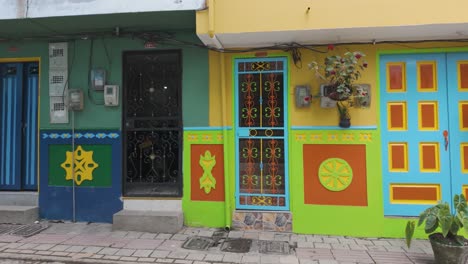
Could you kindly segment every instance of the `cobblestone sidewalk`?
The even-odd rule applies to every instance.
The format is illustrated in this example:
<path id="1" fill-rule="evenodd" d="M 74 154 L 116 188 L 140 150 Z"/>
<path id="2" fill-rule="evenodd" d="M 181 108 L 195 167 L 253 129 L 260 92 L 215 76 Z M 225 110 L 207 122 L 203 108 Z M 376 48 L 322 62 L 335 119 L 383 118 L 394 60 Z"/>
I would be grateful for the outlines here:
<path id="1" fill-rule="evenodd" d="M 205 251 L 199 250 L 190 250 L 182 248 L 183 243 L 192 236 L 212 237 L 215 233 L 219 234 L 219 229 L 197 228 L 185 228 L 177 234 L 112 231 L 110 224 L 80 223 L 55 223 L 41 233 L 28 238 L 9 235 L 0 235 L 0 259 L 14 258 L 26 260 L 45 261 L 61 261 L 69 263 L 163 263 L 186 264 L 227 263 L 284 264 L 381 263 L 395 264 L 414 263 L 428 264 L 433 263 L 433 254 L 429 242 L 425 240 L 417 240 L 413 242 L 411 249 L 407 249 L 402 239 L 358 238 L 334 236 L 305 235 L 285 233 L 246 231 L 231 231 L 225 235 L 229 238 L 243 238 L 252 239 L 252 247 L 248 253 L 230 253 L 221 251 L 221 242 Z M 290 254 L 259 253 L 259 241 L 283 241 L 288 242 L 291 249 Z"/>

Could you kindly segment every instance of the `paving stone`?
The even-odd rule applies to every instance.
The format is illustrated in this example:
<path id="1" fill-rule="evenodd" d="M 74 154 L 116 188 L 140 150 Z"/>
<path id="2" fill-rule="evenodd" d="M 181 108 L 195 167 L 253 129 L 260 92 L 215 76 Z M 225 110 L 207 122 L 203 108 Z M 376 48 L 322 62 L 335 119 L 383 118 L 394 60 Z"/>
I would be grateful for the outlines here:
<path id="1" fill-rule="evenodd" d="M 204 259 L 206 255 L 201 253 L 190 253 L 186 258 L 186 259 L 191 260 L 202 260 Z"/>
<path id="2" fill-rule="evenodd" d="M 102 250 L 98 252 L 99 254 L 106 255 L 113 255 L 118 251 L 120 250 L 116 248 L 103 248 Z"/>
<path id="3" fill-rule="evenodd" d="M 198 234 L 198 236 L 205 237 L 212 237 L 214 233 L 214 231 L 210 230 L 200 230 Z"/>
<path id="4" fill-rule="evenodd" d="M 229 238 L 242 238 L 244 234 L 244 231 L 230 231 L 228 235 Z"/>
<path id="5" fill-rule="evenodd" d="M 350 238 L 338 238 L 340 244 L 344 244 L 355 245 L 357 244 L 355 240 Z"/>
<path id="6" fill-rule="evenodd" d="M 241 260 L 241 264 L 242 263 L 257 264 L 260 263 L 260 256 L 244 255 Z"/>
<path id="7" fill-rule="evenodd" d="M 350 249 L 348 244 L 331 244 L 332 249 L 339 249 L 348 250 Z"/>
<path id="8" fill-rule="evenodd" d="M 306 237 L 303 235 L 292 234 L 290 238 L 290 242 L 304 242 L 306 241 Z"/>
<path id="9" fill-rule="evenodd" d="M 65 251 L 68 247 L 69 249 L 70 245 L 58 245 L 53 247 L 49 250 L 54 251 Z"/>
<path id="10" fill-rule="evenodd" d="M 299 263 L 302 264 L 319 264 L 319 261 L 318 260 L 304 259 L 299 259 Z"/>
<path id="11" fill-rule="evenodd" d="M 63 252 L 58 251 L 54 252 L 50 255 L 55 256 L 67 256 L 71 253 L 69 252 Z"/>
<path id="12" fill-rule="evenodd" d="M 39 245 L 33 249 L 38 250 L 45 251 L 50 249 L 56 246 L 56 244 L 41 244 Z"/>
<path id="13" fill-rule="evenodd" d="M 280 258 L 278 256 L 266 255 L 261 255 L 260 258 L 260 263 L 263 264 L 276 264 L 280 263 Z"/>
<path id="14" fill-rule="evenodd" d="M 131 238 L 136 239 L 140 238 L 143 234 L 143 232 L 129 231 L 125 237 L 126 238 Z"/>
<path id="15" fill-rule="evenodd" d="M 0 242 L 4 242 L 8 243 L 15 242 L 22 240 L 22 237 L 9 235 L 0 235 Z"/>
<path id="16" fill-rule="evenodd" d="M 260 235 L 260 233 L 258 232 L 244 232 L 243 237 L 241 238 L 249 239 L 258 240 Z"/>
<path id="17" fill-rule="evenodd" d="M 324 237 L 323 240 L 324 243 L 334 243 L 338 244 L 339 242 L 340 241 L 336 238 L 330 238 Z"/>
<path id="18" fill-rule="evenodd" d="M 314 243 L 312 242 L 304 242 L 301 241 L 297 242 L 297 247 L 300 248 L 314 248 Z"/>
<path id="19" fill-rule="evenodd" d="M 159 234 L 151 233 L 143 233 L 140 237 L 140 238 L 145 239 L 153 239 Z"/>
<path id="20" fill-rule="evenodd" d="M 367 250 L 367 247 L 363 245 L 351 244 L 349 244 L 350 249 L 353 250 L 359 250 L 363 251 Z"/>
<path id="21" fill-rule="evenodd" d="M 135 257 L 124 256 L 120 258 L 120 261 L 131 261 L 133 262 L 139 260 L 137 259 L 139 258 Z"/>
<path id="22" fill-rule="evenodd" d="M 163 242 L 163 240 L 155 239 L 136 239 L 132 241 L 123 246 L 124 248 L 135 249 L 153 249 L 153 250 L 159 247 Z"/>
<path id="23" fill-rule="evenodd" d="M 173 235 L 171 239 L 174 240 L 176 240 L 185 241 L 189 236 L 185 234 L 177 234 Z"/>
<path id="24" fill-rule="evenodd" d="M 147 258 L 148 257 L 153 253 L 153 250 L 149 250 L 144 249 L 140 250 L 136 250 L 133 254 L 132 256 L 143 258 Z"/>
<path id="25" fill-rule="evenodd" d="M 319 259 L 332 259 L 333 257 L 332 253 L 330 249 L 324 249 L 306 248 L 297 248 L 296 251 L 296 256 L 299 258 L 305 258 L 318 260 Z"/>
<path id="26" fill-rule="evenodd" d="M 323 242 L 323 238 L 322 237 L 312 236 L 306 236 L 306 241 L 309 242 L 316 242 L 320 243 Z"/>
<path id="27" fill-rule="evenodd" d="M 169 258 L 181 259 L 185 259 L 186 258 L 188 254 L 187 252 L 179 251 L 180 252 L 175 251 L 173 252 L 172 252 L 168 255 L 166 256 Z"/>
<path id="28" fill-rule="evenodd" d="M 94 254 L 98 252 L 103 249 L 103 247 L 89 246 L 91 247 L 86 247 L 81 251 L 84 253 L 90 253 Z"/>
<path id="29" fill-rule="evenodd" d="M 166 240 L 156 249 L 160 250 L 169 251 L 178 250 L 180 249 L 182 245 L 185 241 L 170 240 Z"/>
<path id="30" fill-rule="evenodd" d="M 24 250 L 20 250 L 19 253 L 24 254 L 33 254 L 37 251 L 28 249 L 22 249 Z"/>
<path id="31" fill-rule="evenodd" d="M 298 258 L 295 256 L 281 256 L 280 258 L 279 256 L 280 262 L 282 264 L 299 264 Z"/>
<path id="32" fill-rule="evenodd" d="M 143 257 L 142 258 L 138 258 L 138 260 L 136 261 L 141 262 L 153 262 L 157 259 L 153 258 Z"/>
<path id="33" fill-rule="evenodd" d="M 187 235 L 193 236 L 197 236 L 199 235 L 200 229 L 194 228 L 186 228 L 183 233 Z"/>
<path id="34" fill-rule="evenodd" d="M 275 234 L 271 232 L 260 232 L 259 235 L 259 240 L 274 240 L 274 238 Z"/>
<path id="35" fill-rule="evenodd" d="M 77 253 L 82 251 L 85 247 L 83 246 L 72 246 L 68 248 L 64 251 L 69 252 L 73 252 Z"/>
<path id="36" fill-rule="evenodd" d="M 34 254 L 41 255 L 45 255 L 43 256 L 50 255 L 54 252 L 50 251 L 44 251 L 40 250 L 38 251 Z"/>
<path id="37" fill-rule="evenodd" d="M 319 264 L 343 264 L 335 260 L 319 260 Z"/>
<path id="38" fill-rule="evenodd" d="M 101 258 L 109 260 L 118 260 L 122 257 L 118 256 L 110 255 L 105 255 Z"/>
<path id="39" fill-rule="evenodd" d="M 159 258 L 155 261 L 158 263 L 173 263 L 174 259 L 165 259 Z"/>
<path id="40" fill-rule="evenodd" d="M 113 231 L 110 235 L 111 237 L 120 238 L 126 237 L 128 233 L 127 231 Z"/>
<path id="41" fill-rule="evenodd" d="M 152 254 L 150 255 L 151 257 L 160 258 L 165 258 L 172 252 L 170 251 L 164 251 L 158 250 L 154 250 Z"/>
<path id="42" fill-rule="evenodd" d="M 314 243 L 314 247 L 317 248 L 331 249 L 331 245 L 327 243 Z"/>
<path id="43" fill-rule="evenodd" d="M 359 245 L 374 245 L 372 241 L 364 239 L 355 239 L 356 243 Z"/>
<path id="44" fill-rule="evenodd" d="M 194 261 L 193 264 L 211 264 L 211 263 L 202 261 Z M 221 263 L 219 264 L 223 264 L 225 263 Z M 213 264 L 217 264 L 215 263 L 213 263 Z"/>
<path id="45" fill-rule="evenodd" d="M 132 256 L 135 251 L 137 250 L 131 249 L 121 249 L 115 253 L 115 255 L 122 256 Z"/>
<path id="46" fill-rule="evenodd" d="M 223 262 L 234 263 L 240 263 L 242 259 L 242 255 L 240 254 L 225 253 L 223 258 Z"/>
<path id="47" fill-rule="evenodd" d="M 24 244 L 18 247 L 17 249 L 32 249 L 38 246 L 40 244 L 29 243 L 25 243 L 27 244 Z"/>
<path id="48" fill-rule="evenodd" d="M 194 261 L 186 260 L 177 259 L 173 262 L 179 264 L 192 264 L 193 262 Z"/>
<path id="49" fill-rule="evenodd" d="M 6 249 L 5 252 L 10 253 L 16 253 L 20 251 L 19 249 Z"/>
<path id="50" fill-rule="evenodd" d="M 392 252 L 406 252 L 402 247 L 398 246 L 384 246 L 387 251 Z"/>
<path id="51" fill-rule="evenodd" d="M 369 252 L 369 254 L 374 261 L 378 263 L 389 263 L 387 264 L 394 263 L 407 263 L 409 264 L 413 262 L 407 257 L 405 253 L 397 252 L 383 252 L 375 251 L 373 252 Z"/>
<path id="52" fill-rule="evenodd" d="M 95 259 L 101 259 L 104 255 L 99 254 L 95 254 L 90 257 L 90 258 Z"/>
<path id="53" fill-rule="evenodd" d="M 381 246 L 388 246 L 392 245 L 387 241 L 383 240 L 377 240 L 373 241 L 374 245 Z"/>
<path id="54" fill-rule="evenodd" d="M 290 239 L 290 235 L 288 234 L 275 234 L 274 239 L 276 241 L 289 241 Z"/>
<path id="55" fill-rule="evenodd" d="M 222 261 L 224 256 L 225 255 L 219 254 L 207 254 L 204 259 L 206 261 Z"/>
<path id="56" fill-rule="evenodd" d="M 171 237 L 174 235 L 172 234 L 171 234 L 162 233 L 158 234 L 156 238 L 158 239 L 162 239 L 166 240 L 171 239 Z"/>
<path id="57" fill-rule="evenodd" d="M 369 252 L 370 251 L 387 251 L 387 249 L 383 246 L 376 246 L 368 245 L 366 246 Z"/>

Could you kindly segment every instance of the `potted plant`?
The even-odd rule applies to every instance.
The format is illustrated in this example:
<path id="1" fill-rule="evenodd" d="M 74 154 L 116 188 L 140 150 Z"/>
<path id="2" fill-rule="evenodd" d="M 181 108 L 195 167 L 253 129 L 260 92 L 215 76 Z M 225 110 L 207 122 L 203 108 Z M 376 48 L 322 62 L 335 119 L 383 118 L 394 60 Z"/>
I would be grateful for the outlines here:
<path id="1" fill-rule="evenodd" d="M 459 230 L 463 228 L 468 233 L 468 217 L 467 202 L 464 194 L 454 195 L 454 212 L 452 215 L 450 205 L 446 202 L 440 202 L 436 205 L 432 206 L 428 208 L 420 214 L 418 222 L 418 227 L 424 223 L 425 234 L 429 234 L 429 238 L 433 250 L 436 263 L 456 264 L 463 263 L 468 263 L 468 240 L 462 236 L 457 234 Z M 405 233 L 408 247 L 409 249 L 415 229 L 415 221 L 411 220 L 407 222 Z"/>
<path id="2" fill-rule="evenodd" d="M 340 119 L 340 125 L 345 124 L 341 127 L 350 127 L 349 102 L 346 101 L 352 96 L 355 95 L 357 86 L 354 83 L 361 77 L 361 73 L 367 66 L 367 62 L 362 58 L 366 55 L 356 50 L 355 52 L 347 52 L 342 56 L 335 55 L 326 57 L 323 64 L 320 64 L 314 61 L 309 64 L 309 68 L 315 71 L 317 77 L 327 82 L 325 87 L 323 96 L 326 96 L 331 99 L 337 101 L 337 107 Z"/>

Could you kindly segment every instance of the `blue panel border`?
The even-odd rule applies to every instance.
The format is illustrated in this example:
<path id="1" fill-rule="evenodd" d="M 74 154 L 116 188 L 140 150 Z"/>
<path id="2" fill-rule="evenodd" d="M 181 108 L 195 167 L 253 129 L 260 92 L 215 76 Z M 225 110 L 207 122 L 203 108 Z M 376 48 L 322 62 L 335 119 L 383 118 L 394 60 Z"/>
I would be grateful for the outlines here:
<path id="1" fill-rule="evenodd" d="M 102 130 L 96 131 L 80 130 L 75 132 L 75 145 L 86 144 L 91 145 L 111 145 L 112 149 L 112 185 L 109 187 L 79 187 L 75 188 L 76 210 L 76 220 L 90 222 L 106 222 L 111 223 L 113 214 L 123 209 L 123 204 L 121 200 L 122 192 L 122 147 L 121 132 L 113 130 Z M 52 219 L 72 220 L 73 216 L 72 194 L 73 192 L 72 187 L 66 186 L 48 186 L 49 164 L 49 145 L 55 145 L 72 144 L 72 134 L 70 130 L 62 130 L 58 131 L 46 130 L 41 130 L 40 135 L 40 179 L 39 200 L 40 214 L 41 218 Z"/>

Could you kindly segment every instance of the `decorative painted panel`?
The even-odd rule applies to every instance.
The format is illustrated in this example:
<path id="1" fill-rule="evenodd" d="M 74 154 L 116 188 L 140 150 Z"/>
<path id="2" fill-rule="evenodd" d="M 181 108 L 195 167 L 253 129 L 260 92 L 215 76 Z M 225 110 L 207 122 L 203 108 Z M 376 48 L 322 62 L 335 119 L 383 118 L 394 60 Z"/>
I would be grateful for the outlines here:
<path id="1" fill-rule="evenodd" d="M 236 119 L 236 176 L 236 208 L 243 209 L 288 210 L 289 206 L 288 196 L 287 161 L 286 97 L 287 91 L 286 86 L 287 82 L 286 65 L 287 60 L 283 58 L 253 58 L 249 59 L 235 59 L 235 90 L 236 98 L 235 103 Z"/>
<path id="2" fill-rule="evenodd" d="M 418 116 L 419 122 L 418 122 L 420 131 L 421 130 L 438 130 L 439 125 L 438 116 L 438 103 L 436 102 L 425 101 L 422 101 L 418 102 Z"/>
<path id="3" fill-rule="evenodd" d="M 367 206 L 367 185 L 366 162 L 366 145 L 321 144 L 303 144 L 303 151 L 304 181 L 304 204 L 334 205 Z"/>
<path id="4" fill-rule="evenodd" d="M 459 126 L 460 130 L 467 131 L 468 131 L 468 101 L 459 101 Z"/>
<path id="5" fill-rule="evenodd" d="M 420 163 L 420 171 L 423 172 L 439 172 L 440 170 L 439 166 L 440 162 L 439 153 L 439 144 L 437 143 L 420 143 L 419 145 Z"/>
<path id="6" fill-rule="evenodd" d="M 457 64 L 457 69 L 458 83 L 457 88 L 458 86 L 458 90 L 463 91 L 468 90 L 468 61 L 458 61 Z"/>
<path id="7" fill-rule="evenodd" d="M 407 130 L 407 110 L 406 103 L 404 102 L 389 102 L 388 104 L 387 102 L 388 120 L 388 129 L 391 130 Z"/>
<path id="8" fill-rule="evenodd" d="M 396 204 L 400 203 L 407 204 L 435 204 L 439 201 L 441 196 L 440 189 L 440 185 L 423 185 L 401 184 L 390 184 L 390 195 L 391 203 Z"/>
<path id="9" fill-rule="evenodd" d="M 408 170 L 408 158 L 407 143 L 402 142 L 404 143 L 389 143 L 389 171 L 394 172 L 407 172 Z"/>
<path id="10" fill-rule="evenodd" d="M 437 65 L 435 61 L 425 61 L 423 62 L 418 62 L 417 65 L 417 83 L 418 91 L 423 92 L 427 92 L 436 91 L 437 89 L 437 77 L 436 75 L 437 71 L 436 69 Z"/>
<path id="11" fill-rule="evenodd" d="M 461 158 L 460 165 L 460 169 L 462 172 L 463 173 L 468 173 L 468 143 L 464 143 L 460 144 L 460 160 Z"/>
<path id="12" fill-rule="evenodd" d="M 72 193 L 73 177 L 71 167 L 73 163 L 72 152 L 72 138 L 75 137 L 75 155 L 74 159 L 75 169 L 75 183 L 76 221 L 103 222 L 112 222 L 113 214 L 122 209 L 122 179 L 121 154 L 122 148 L 120 131 L 75 131 L 74 135 L 69 131 L 59 131 L 41 130 L 40 135 L 40 170 L 41 174 L 39 199 L 40 217 L 48 219 L 60 219 L 71 220 L 73 216 L 73 200 Z"/>
<path id="13" fill-rule="evenodd" d="M 191 184 L 190 188 L 191 194 L 191 200 L 196 201 L 218 201 L 222 202 L 225 200 L 224 179 L 224 150 L 222 144 L 192 144 L 190 148 L 190 180 Z M 207 153 L 209 153 L 209 157 L 207 157 Z"/>
<path id="14" fill-rule="evenodd" d="M 252 230 L 265 231 L 288 232 L 292 232 L 292 214 L 288 212 L 274 212 L 252 211 L 235 211 L 233 215 L 232 227 L 236 230 Z"/>
<path id="15" fill-rule="evenodd" d="M 388 76 L 387 81 L 387 91 L 390 92 L 405 92 L 406 90 L 406 76 L 405 63 L 403 62 L 397 62 L 393 63 L 388 63 L 386 66 L 387 70 L 386 75 Z"/>

